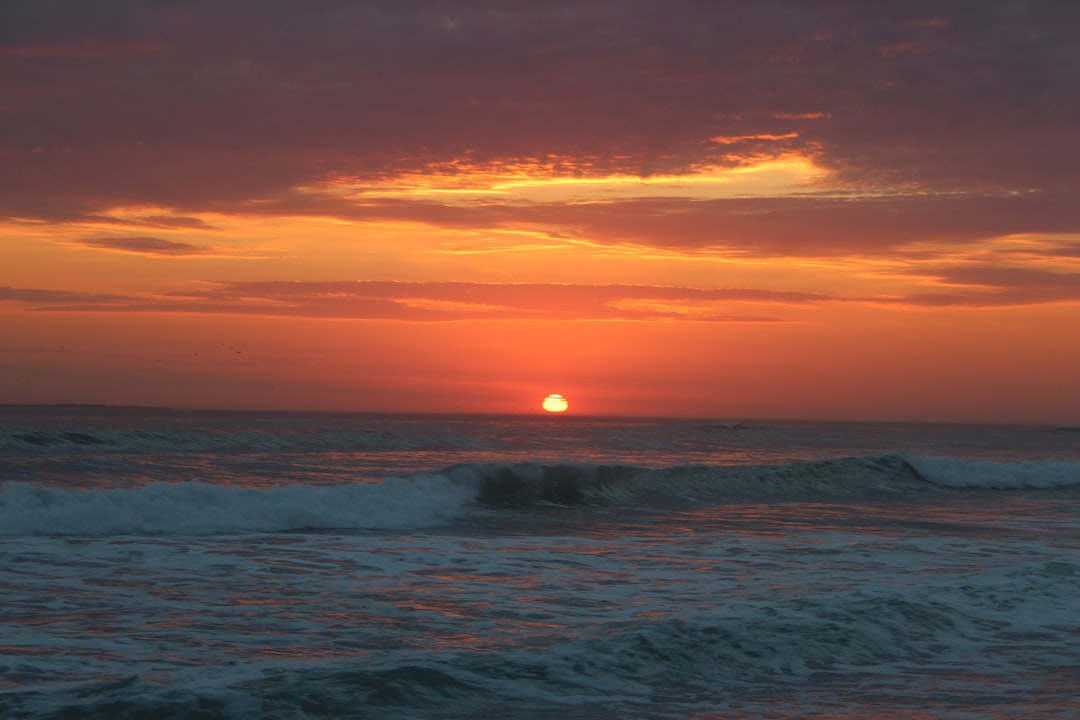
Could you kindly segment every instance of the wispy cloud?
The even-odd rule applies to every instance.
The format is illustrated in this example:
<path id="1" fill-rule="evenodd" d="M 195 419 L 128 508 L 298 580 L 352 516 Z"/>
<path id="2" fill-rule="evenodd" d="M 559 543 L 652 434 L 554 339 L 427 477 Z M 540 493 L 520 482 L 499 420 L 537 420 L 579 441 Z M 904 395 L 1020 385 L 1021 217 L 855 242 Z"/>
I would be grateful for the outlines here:
<path id="1" fill-rule="evenodd" d="M 124 303 L 130 301 L 129 297 L 121 295 L 103 294 L 47 289 L 19 288 L 4 286 L 0 286 L 0 302 L 6 301 L 29 304 L 44 308 L 48 308 L 66 304 L 84 304 L 96 306 L 106 306 L 113 303 Z"/>
<path id="2" fill-rule="evenodd" d="M 184 291 L 150 295 L 93 294 L 46 289 L 0 287 L 0 301 L 18 302 L 42 311 L 86 312 L 191 313 L 421 321 L 477 320 L 596 320 L 738 322 L 785 322 L 784 308 L 834 302 L 935 307 L 999 307 L 1080 301 L 1080 273 L 1025 268 L 969 265 L 907 270 L 903 272 L 937 286 L 938 290 L 876 295 L 837 295 L 744 288 L 699 288 L 644 285 L 610 285 L 517 283 L 352 281 L 283 281 L 199 283 Z"/>
<path id="3" fill-rule="evenodd" d="M 918 270 L 918 274 L 934 280 L 943 289 L 939 292 L 917 293 L 896 302 L 930 306 L 979 306 L 984 307 L 1015 306 L 1080 301 L 1080 272 L 1074 272 L 1027 267 L 1013 267 L 970 264 L 926 270 Z"/>
<path id="4" fill-rule="evenodd" d="M 78 245 L 109 250 L 156 256 L 177 256 L 202 255 L 211 252 L 212 248 L 187 243 L 172 241 L 154 237 L 144 236 L 133 237 L 129 236 L 103 237 L 82 238 L 75 241 Z"/>
<path id="5" fill-rule="evenodd" d="M 290 193 L 245 207 L 247 213 L 263 215 L 314 215 L 364 222 L 413 222 L 448 228 L 523 229 L 563 239 L 690 251 L 716 250 L 752 256 L 833 256 L 841 254 L 876 254 L 928 243 L 974 243 L 996 237 L 1025 233 L 1080 234 L 1080 219 L 1072 196 L 1039 193 L 913 194 L 858 196 L 825 193 L 792 197 L 727 198 L 712 200 L 673 197 L 563 203 L 504 203 L 496 196 L 468 204 L 444 202 L 420 194 L 417 199 L 342 197 L 330 192 Z"/>
<path id="6" fill-rule="evenodd" d="M 816 294 L 746 289 L 706 289 L 633 285 L 495 284 L 461 282 L 238 282 L 206 284 L 187 292 L 155 296 L 90 295 L 48 290 L 0 288 L 0 299 L 34 304 L 40 310 L 75 312 L 183 312 L 421 321 L 457 320 L 554 319 L 585 320 L 691 320 L 707 322 L 776 322 L 784 318 L 757 310 L 740 312 L 739 307 L 777 307 L 823 302 L 831 298 Z"/>
<path id="7" fill-rule="evenodd" d="M 281 282 L 224 284 L 208 294 L 217 299 L 255 297 L 287 304 L 301 314 L 349 315 L 357 307 L 368 308 L 373 302 L 384 311 L 392 307 L 394 316 L 403 319 L 507 319 L 622 319 L 639 320 L 691 318 L 708 321 L 753 320 L 777 320 L 756 315 L 738 316 L 730 312 L 731 303 L 801 304 L 829 300 L 825 296 L 803 293 L 742 289 L 705 289 L 635 285 L 503 284 L 459 282 L 408 283 L 404 282 Z"/>

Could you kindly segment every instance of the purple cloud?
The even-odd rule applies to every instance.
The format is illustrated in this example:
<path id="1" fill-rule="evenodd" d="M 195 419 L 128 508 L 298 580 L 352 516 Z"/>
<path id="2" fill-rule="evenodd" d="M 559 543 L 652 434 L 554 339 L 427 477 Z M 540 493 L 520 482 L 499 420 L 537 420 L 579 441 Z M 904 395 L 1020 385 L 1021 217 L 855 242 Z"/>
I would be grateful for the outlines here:
<path id="1" fill-rule="evenodd" d="M 999 0 L 888 3 L 847 0 L 709 3 L 692 0 L 633 0 L 357 3 L 332 0 L 308 6 L 277 0 L 258 3 L 57 2 L 8 4 L 0 37 L 0 55 L 5 65 L 5 95 L 0 113 L 0 215 L 70 221 L 119 205 L 145 204 L 191 212 L 233 208 L 239 201 L 265 199 L 336 172 L 370 180 L 468 156 L 478 162 L 575 157 L 579 172 L 652 174 L 739 161 L 748 154 L 784 149 L 812 154 L 844 182 L 928 189 L 1041 191 L 1055 197 L 1077 191 L 1080 143 L 1077 132 L 1080 4 Z M 710 141 L 717 137 L 743 137 L 738 146 Z"/>
<path id="2" fill-rule="evenodd" d="M 931 278 L 948 290 L 940 292 L 918 294 L 905 298 L 892 299 L 888 302 L 933 306 L 981 306 L 986 307 L 1013 306 L 1080 301 L 1080 273 L 1037 268 L 984 265 L 958 265 L 928 270 L 922 269 L 908 272 Z"/>

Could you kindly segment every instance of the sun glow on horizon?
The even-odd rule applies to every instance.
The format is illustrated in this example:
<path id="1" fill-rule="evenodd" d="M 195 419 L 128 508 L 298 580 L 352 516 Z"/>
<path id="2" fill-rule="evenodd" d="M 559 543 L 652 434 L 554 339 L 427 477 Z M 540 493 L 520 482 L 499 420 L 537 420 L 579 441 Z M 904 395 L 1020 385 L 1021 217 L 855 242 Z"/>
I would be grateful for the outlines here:
<path id="1" fill-rule="evenodd" d="M 560 394 L 551 394 L 544 398 L 542 405 L 543 410 L 549 413 L 564 413 L 568 408 L 568 402 L 565 397 Z"/>

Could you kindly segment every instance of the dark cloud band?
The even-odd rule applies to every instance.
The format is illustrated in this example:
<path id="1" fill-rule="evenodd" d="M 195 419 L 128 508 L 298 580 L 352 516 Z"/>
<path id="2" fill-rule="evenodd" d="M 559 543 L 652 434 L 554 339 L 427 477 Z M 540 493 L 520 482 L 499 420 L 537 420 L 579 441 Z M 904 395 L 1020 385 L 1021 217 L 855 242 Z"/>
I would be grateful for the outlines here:
<path id="1" fill-rule="evenodd" d="M 733 162 L 777 150 L 813 155 L 840 183 L 936 190 L 1010 190 L 1067 193 L 1078 189 L 1080 54 L 1078 3 L 989 0 L 878 2 L 859 0 L 754 3 L 642 0 L 452 2 L 441 0 L 398 2 L 127 2 L 4 3 L 0 59 L 4 64 L 5 96 L 0 106 L 0 215 L 60 220 L 138 204 L 194 211 L 221 209 L 314 183 L 334 173 L 373 180 L 468 156 L 479 162 L 574 157 L 568 172 L 653 174 Z"/>

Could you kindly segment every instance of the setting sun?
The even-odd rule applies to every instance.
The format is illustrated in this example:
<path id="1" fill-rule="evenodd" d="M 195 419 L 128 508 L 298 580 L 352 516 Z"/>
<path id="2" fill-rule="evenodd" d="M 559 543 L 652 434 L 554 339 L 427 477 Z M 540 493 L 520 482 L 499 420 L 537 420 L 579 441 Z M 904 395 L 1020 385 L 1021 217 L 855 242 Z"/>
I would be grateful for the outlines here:
<path id="1" fill-rule="evenodd" d="M 549 413 L 560 413 L 565 412 L 568 408 L 568 402 L 565 397 L 560 394 L 550 394 L 542 401 L 542 408 Z"/>
<path id="2" fill-rule="evenodd" d="M 555 3 L 393 3 L 331 2 L 271 13 L 244 12 L 225 3 L 184 3 L 181 14 L 147 9 L 161 4 L 58 2 L 5 4 L 0 53 L 4 74 L 0 134 L 0 403 L 162 406 L 198 409 L 529 415 L 570 412 L 551 386 L 576 395 L 573 415 L 969 421 L 1075 426 L 1080 405 L 1080 334 L 1060 332 L 1080 318 L 1080 174 L 1060 159 L 1078 155 L 1074 62 L 1042 62 L 1073 54 L 1074 3 L 1029 3 L 1042 9 L 970 25 L 967 11 L 933 3 L 879 16 L 859 2 L 698 3 L 685 0 Z M 985 76 L 955 71 L 956 56 L 976 51 Z M 979 7 L 1025 8 L 1014 0 L 982 0 Z"/>

